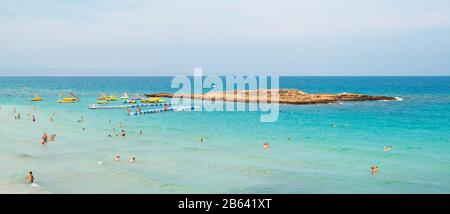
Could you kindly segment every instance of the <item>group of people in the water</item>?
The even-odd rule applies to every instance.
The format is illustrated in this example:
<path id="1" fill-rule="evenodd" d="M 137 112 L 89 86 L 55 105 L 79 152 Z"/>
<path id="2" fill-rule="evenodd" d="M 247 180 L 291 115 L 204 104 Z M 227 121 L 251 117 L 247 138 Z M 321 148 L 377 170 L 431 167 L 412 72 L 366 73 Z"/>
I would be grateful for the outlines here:
<path id="1" fill-rule="evenodd" d="M 373 174 L 377 174 L 379 171 L 379 167 L 376 165 L 372 165 L 371 168 L 371 173 Z M 394 148 L 392 147 L 394 146 L 388 145 L 384 147 L 384 152 L 389 152 Z"/>
<path id="2" fill-rule="evenodd" d="M 128 162 L 132 163 L 136 162 L 136 157 L 135 156 L 131 157 L 128 161 Z M 120 155 L 116 155 L 114 159 L 116 160 L 114 161 L 120 161 L 121 160 L 121 156 Z"/>
<path id="3" fill-rule="evenodd" d="M 120 132 L 120 135 L 118 132 L 115 136 L 117 137 L 122 136 L 120 137 L 125 137 L 127 134 L 125 130 L 123 128 Z M 110 134 L 108 134 L 108 137 L 110 138 L 113 136 Z M 141 136 L 143 133 L 141 130 L 140 132 Z M 116 128 L 114 128 L 113 131 L 116 131 Z"/>
<path id="4" fill-rule="evenodd" d="M 56 134 L 51 134 L 49 137 L 45 131 L 44 134 L 43 133 L 41 144 L 45 145 L 46 143 L 47 145 L 48 141 L 52 142 L 56 140 Z"/>
<path id="5" fill-rule="evenodd" d="M 46 144 L 56 140 L 56 134 L 50 134 L 49 137 L 45 131 L 42 136 L 41 144 Z M 118 126 L 121 133 L 116 134 L 117 137 L 122 136 L 120 137 L 124 137 L 128 134 L 123 128 L 123 124 L 120 122 Z M 35 179 L 33 174 L 30 170 L 26 177 L 26 182 L 32 184 Z M 373 164 L 370 168 L 371 174 L 376 174 L 381 171 L 377 165 Z M 14 107 L 13 111 L 15 115 L 14 118 L 16 120 L 20 120 L 21 116 L 19 112 L 18 114 L 17 111 Z M 394 147 L 390 145 L 386 145 L 383 150 L 385 152 L 390 152 Z M 261 146 L 265 150 L 270 150 L 270 145 L 266 142 Z M 137 157 L 133 156 L 127 160 L 130 164 L 136 162 L 136 158 Z M 35 115 L 28 113 L 27 115 L 32 118 L 32 122 L 36 122 L 36 119 Z M 77 122 L 80 123 L 85 123 L 85 119 L 82 115 Z M 120 161 L 122 156 L 116 155 L 114 158 L 115 161 Z M 54 112 L 50 118 L 50 122 L 54 122 L 55 114 Z M 200 140 L 201 144 L 205 143 L 205 139 L 203 136 Z M 141 129 L 138 134 L 143 135 L 143 131 Z M 291 137 L 286 138 L 289 142 L 292 140 Z M 338 125 L 332 124 L 331 126 L 334 128 Z M 112 135 L 110 134 L 107 136 L 112 137 Z M 141 111 L 138 107 L 138 112 Z M 102 161 L 97 163 L 102 164 Z M 116 131 L 116 128 L 113 129 Z M 347 126 L 347 124 L 344 125 Z M 0 109 L 1 111 L 1 106 Z"/>
<path id="6" fill-rule="evenodd" d="M 14 119 L 17 120 L 21 120 L 21 116 L 20 112 L 17 112 L 17 111 L 14 107 L 13 111 L 15 115 L 14 114 Z M 30 117 L 31 115 L 32 119 L 32 122 L 36 122 L 36 118 L 35 116 L 30 114 L 31 113 L 26 114 Z"/>

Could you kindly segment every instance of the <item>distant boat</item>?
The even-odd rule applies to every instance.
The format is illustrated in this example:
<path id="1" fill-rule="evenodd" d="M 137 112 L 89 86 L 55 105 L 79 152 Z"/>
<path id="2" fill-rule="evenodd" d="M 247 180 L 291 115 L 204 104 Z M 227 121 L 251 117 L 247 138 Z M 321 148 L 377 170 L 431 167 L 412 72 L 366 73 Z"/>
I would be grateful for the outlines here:
<path id="1" fill-rule="evenodd" d="M 43 99 L 43 98 L 37 95 L 35 95 L 35 97 L 30 100 L 33 101 L 42 101 Z"/>
<path id="2" fill-rule="evenodd" d="M 128 94 L 126 93 L 124 93 L 123 96 L 120 97 L 120 99 L 128 100 L 129 98 Z"/>
<path id="3" fill-rule="evenodd" d="M 103 94 L 101 96 L 96 99 L 99 100 L 105 100 L 109 97 L 107 95 Z"/>
<path id="4" fill-rule="evenodd" d="M 123 103 L 137 103 L 137 101 L 132 99 L 128 100 L 123 101 Z"/>
<path id="5" fill-rule="evenodd" d="M 72 103 L 80 101 L 76 98 L 72 97 L 66 97 L 61 100 L 58 100 L 58 103 Z"/>
<path id="6" fill-rule="evenodd" d="M 130 99 L 133 100 L 141 100 L 142 99 L 141 96 L 140 97 L 137 93 L 133 98 Z"/>
<path id="7" fill-rule="evenodd" d="M 68 92 L 69 95 L 73 97 L 64 97 L 62 100 L 58 100 L 58 103 L 71 103 L 78 102 L 80 100 L 79 97 L 78 97 L 74 94 L 72 92 Z"/>
<path id="8" fill-rule="evenodd" d="M 117 97 L 113 95 L 108 95 L 110 96 L 103 94 L 101 97 L 97 98 L 97 100 L 102 101 L 117 101 L 118 99 Z"/>
<path id="9" fill-rule="evenodd" d="M 143 99 L 142 98 L 141 103 L 146 103 L 144 102 L 151 103 L 161 103 L 165 102 L 164 100 L 159 98 L 160 97 L 151 97 L 153 98 Z"/>

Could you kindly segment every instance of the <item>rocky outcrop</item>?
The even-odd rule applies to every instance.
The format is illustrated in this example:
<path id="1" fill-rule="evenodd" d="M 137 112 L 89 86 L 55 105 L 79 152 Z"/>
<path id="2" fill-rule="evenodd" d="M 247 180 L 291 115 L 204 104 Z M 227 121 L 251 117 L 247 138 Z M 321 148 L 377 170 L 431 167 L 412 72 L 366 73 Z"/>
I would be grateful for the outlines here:
<path id="1" fill-rule="evenodd" d="M 243 90 L 219 92 L 211 92 L 203 94 L 180 94 L 162 93 L 146 94 L 147 97 L 165 97 L 169 98 L 174 97 L 181 97 L 195 99 L 218 101 L 239 102 L 267 102 L 264 100 L 286 104 L 304 105 L 309 104 L 322 104 L 353 101 L 368 101 L 391 100 L 397 100 L 393 97 L 381 96 L 375 96 L 360 94 L 343 93 L 339 94 L 308 94 L 302 91 L 295 89 L 277 89 L 263 90 Z M 278 97 L 276 94 L 278 91 Z"/>

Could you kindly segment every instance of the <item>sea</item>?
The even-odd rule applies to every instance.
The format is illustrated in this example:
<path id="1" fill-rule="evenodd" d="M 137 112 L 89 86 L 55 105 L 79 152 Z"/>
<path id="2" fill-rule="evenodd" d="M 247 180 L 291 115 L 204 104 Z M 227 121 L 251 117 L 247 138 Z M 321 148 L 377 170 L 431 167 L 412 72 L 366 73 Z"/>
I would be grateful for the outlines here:
<path id="1" fill-rule="evenodd" d="M 303 90 L 307 93 L 356 93 L 397 97 L 398 101 L 342 102 L 331 104 L 307 105 L 280 105 L 278 121 L 267 123 L 260 122 L 261 111 L 183 111 L 148 114 L 137 116 L 129 116 L 126 109 L 90 110 L 89 106 L 102 94 L 113 94 L 119 97 L 125 92 L 131 97 L 137 94 L 164 92 L 177 92 L 177 88 L 171 88 L 172 77 L 0 77 L 0 192 L 7 193 L 262 193 L 450 193 L 450 77 L 293 77 L 280 77 L 279 87 Z M 69 91 L 79 97 L 81 101 L 74 103 L 58 103 Z M 57 135 L 56 140 L 45 145 L 41 144 L 43 132 Z M 30 170 L 34 173 L 35 185 L 25 184 L 25 177 Z M 37 94 L 45 100 L 39 102 L 29 101 Z M 379 173 L 370 173 L 373 165 L 379 168 Z M 269 143 L 269 149 L 263 149 L 263 143 Z M 133 164 L 127 161 L 133 157 L 137 158 Z M 127 132 L 125 137 L 120 136 L 121 130 Z M 385 146 L 391 146 L 391 151 L 384 151 Z M 14 118 L 18 113 L 22 114 L 20 120 Z M 123 105 L 120 100 L 113 105 Z M 117 155 L 121 157 L 119 161 L 114 160 Z M 36 121 L 31 121 L 34 114 Z"/>

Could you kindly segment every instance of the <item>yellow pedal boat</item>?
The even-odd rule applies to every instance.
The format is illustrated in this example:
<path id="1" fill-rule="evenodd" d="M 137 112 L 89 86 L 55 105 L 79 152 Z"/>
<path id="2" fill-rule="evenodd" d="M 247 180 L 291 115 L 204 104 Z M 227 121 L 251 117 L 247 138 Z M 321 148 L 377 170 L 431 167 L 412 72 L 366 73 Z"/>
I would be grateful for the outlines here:
<path id="1" fill-rule="evenodd" d="M 65 98 L 61 99 L 63 100 L 58 100 L 58 103 L 72 103 L 80 101 L 76 98 L 72 97 L 67 97 Z"/>
<path id="2" fill-rule="evenodd" d="M 41 101 L 44 99 L 38 96 L 35 96 L 35 97 L 30 100 L 33 101 Z"/>
<path id="3" fill-rule="evenodd" d="M 140 101 L 143 103 L 162 103 L 165 101 L 159 98 L 147 98 L 149 99 L 144 99 Z"/>

